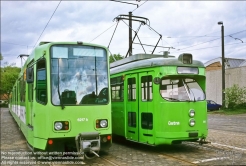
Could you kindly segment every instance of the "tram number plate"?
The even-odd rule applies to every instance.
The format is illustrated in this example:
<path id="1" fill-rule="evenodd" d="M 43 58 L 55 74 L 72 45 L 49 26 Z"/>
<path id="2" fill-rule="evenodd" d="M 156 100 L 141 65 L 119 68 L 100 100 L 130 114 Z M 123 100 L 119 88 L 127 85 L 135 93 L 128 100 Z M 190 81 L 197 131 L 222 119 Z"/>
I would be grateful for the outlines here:
<path id="1" fill-rule="evenodd" d="M 88 121 L 88 118 L 78 118 L 77 121 L 81 122 Z"/>
<path id="2" fill-rule="evenodd" d="M 198 137 L 198 133 L 189 133 L 189 137 Z"/>

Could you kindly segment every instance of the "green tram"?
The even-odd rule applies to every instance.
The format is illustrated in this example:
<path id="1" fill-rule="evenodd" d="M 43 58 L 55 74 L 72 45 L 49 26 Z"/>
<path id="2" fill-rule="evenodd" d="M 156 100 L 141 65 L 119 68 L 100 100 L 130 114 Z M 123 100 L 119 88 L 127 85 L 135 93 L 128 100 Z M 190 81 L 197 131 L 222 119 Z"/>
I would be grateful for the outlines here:
<path id="1" fill-rule="evenodd" d="M 109 87 L 109 53 L 107 48 L 98 45 L 80 42 L 41 42 L 33 51 L 26 61 L 13 88 L 9 106 L 10 111 L 24 135 L 30 148 L 34 151 L 59 152 L 77 152 L 82 155 L 93 154 L 98 155 L 98 151 L 107 149 L 112 145 L 111 107 Z"/>
<path id="2" fill-rule="evenodd" d="M 154 146 L 165 144 L 178 144 L 184 141 L 197 141 L 204 144 L 208 132 L 207 123 L 207 113 L 205 95 L 205 68 L 202 62 L 193 60 L 192 54 L 185 53 L 176 58 L 170 58 L 170 56 L 147 54 L 137 54 L 110 64 L 111 93 L 112 101 L 112 131 L 113 135 L 123 136 L 128 140 Z"/>

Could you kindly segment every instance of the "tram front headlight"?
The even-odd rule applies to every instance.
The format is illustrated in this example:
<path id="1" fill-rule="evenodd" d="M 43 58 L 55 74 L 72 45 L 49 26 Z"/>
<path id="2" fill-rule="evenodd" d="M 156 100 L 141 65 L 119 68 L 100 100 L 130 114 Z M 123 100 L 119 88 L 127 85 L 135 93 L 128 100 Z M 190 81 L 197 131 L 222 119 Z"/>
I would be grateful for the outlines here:
<path id="1" fill-rule="evenodd" d="M 61 130 L 63 126 L 61 122 L 55 122 L 54 126 L 55 130 Z"/>
<path id="2" fill-rule="evenodd" d="M 100 127 L 104 128 L 108 126 L 108 124 L 107 120 L 101 120 L 100 123 Z"/>
<path id="3" fill-rule="evenodd" d="M 96 121 L 96 128 L 107 128 L 108 126 L 108 120 L 106 119 L 99 119 L 97 120 Z"/>
<path id="4" fill-rule="evenodd" d="M 189 116 L 192 117 L 196 116 L 195 115 L 195 112 L 192 108 L 189 112 Z"/>
<path id="5" fill-rule="evenodd" d="M 190 119 L 189 124 L 192 128 L 195 124 L 195 119 Z"/>

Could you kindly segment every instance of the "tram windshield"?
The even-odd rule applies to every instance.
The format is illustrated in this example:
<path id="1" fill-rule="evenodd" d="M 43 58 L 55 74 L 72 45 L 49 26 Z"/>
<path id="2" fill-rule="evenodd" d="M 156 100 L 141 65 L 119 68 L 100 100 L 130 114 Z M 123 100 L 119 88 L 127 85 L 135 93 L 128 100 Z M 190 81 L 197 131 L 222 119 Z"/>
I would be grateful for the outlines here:
<path id="1" fill-rule="evenodd" d="M 196 80 L 189 78 L 178 78 L 172 79 L 164 78 L 161 80 L 160 89 L 160 93 L 162 97 L 166 100 L 171 101 L 198 101 L 205 100 L 205 95 L 203 91 L 199 85 L 196 81 Z"/>
<path id="2" fill-rule="evenodd" d="M 108 74 L 107 57 L 107 53 L 105 49 L 97 47 L 77 45 L 55 45 L 50 48 L 51 54 L 51 100 L 54 105 L 59 105 L 63 106 L 68 105 L 100 104 L 104 104 L 108 103 Z"/>

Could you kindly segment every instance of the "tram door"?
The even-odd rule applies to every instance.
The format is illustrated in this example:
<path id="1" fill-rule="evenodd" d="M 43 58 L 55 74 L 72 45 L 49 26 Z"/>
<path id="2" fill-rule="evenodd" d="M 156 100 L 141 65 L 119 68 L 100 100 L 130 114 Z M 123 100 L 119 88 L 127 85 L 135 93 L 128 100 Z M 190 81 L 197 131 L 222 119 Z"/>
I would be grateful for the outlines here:
<path id="1" fill-rule="evenodd" d="M 151 144 L 153 143 L 153 112 L 152 112 L 154 107 L 153 100 L 153 82 L 152 84 L 153 77 L 152 79 L 153 72 L 148 71 L 150 72 L 146 72 L 135 74 L 127 75 L 125 79 L 126 79 L 125 89 L 127 89 L 126 94 L 127 92 L 126 103 L 126 115 L 127 119 L 126 124 L 126 135 L 127 139 L 139 142 Z"/>
<path id="2" fill-rule="evenodd" d="M 153 111 L 154 107 L 153 100 L 153 72 L 149 71 L 148 72 L 140 73 L 139 74 L 139 83 L 138 87 L 139 91 L 139 142 L 144 143 L 151 144 L 155 143 L 154 142 L 153 133 L 154 135 L 153 128 L 153 116 L 154 118 Z"/>
<path id="3" fill-rule="evenodd" d="M 125 79 L 126 81 L 126 83 L 124 89 L 126 89 L 126 98 L 125 96 L 126 104 L 126 113 L 125 118 L 126 116 L 126 121 L 125 123 L 126 127 L 125 134 L 127 139 L 139 142 L 138 133 L 138 97 L 139 99 L 138 93 L 138 89 L 136 88 L 138 83 L 138 75 L 136 74 L 132 74 L 130 75 L 126 75 Z"/>

